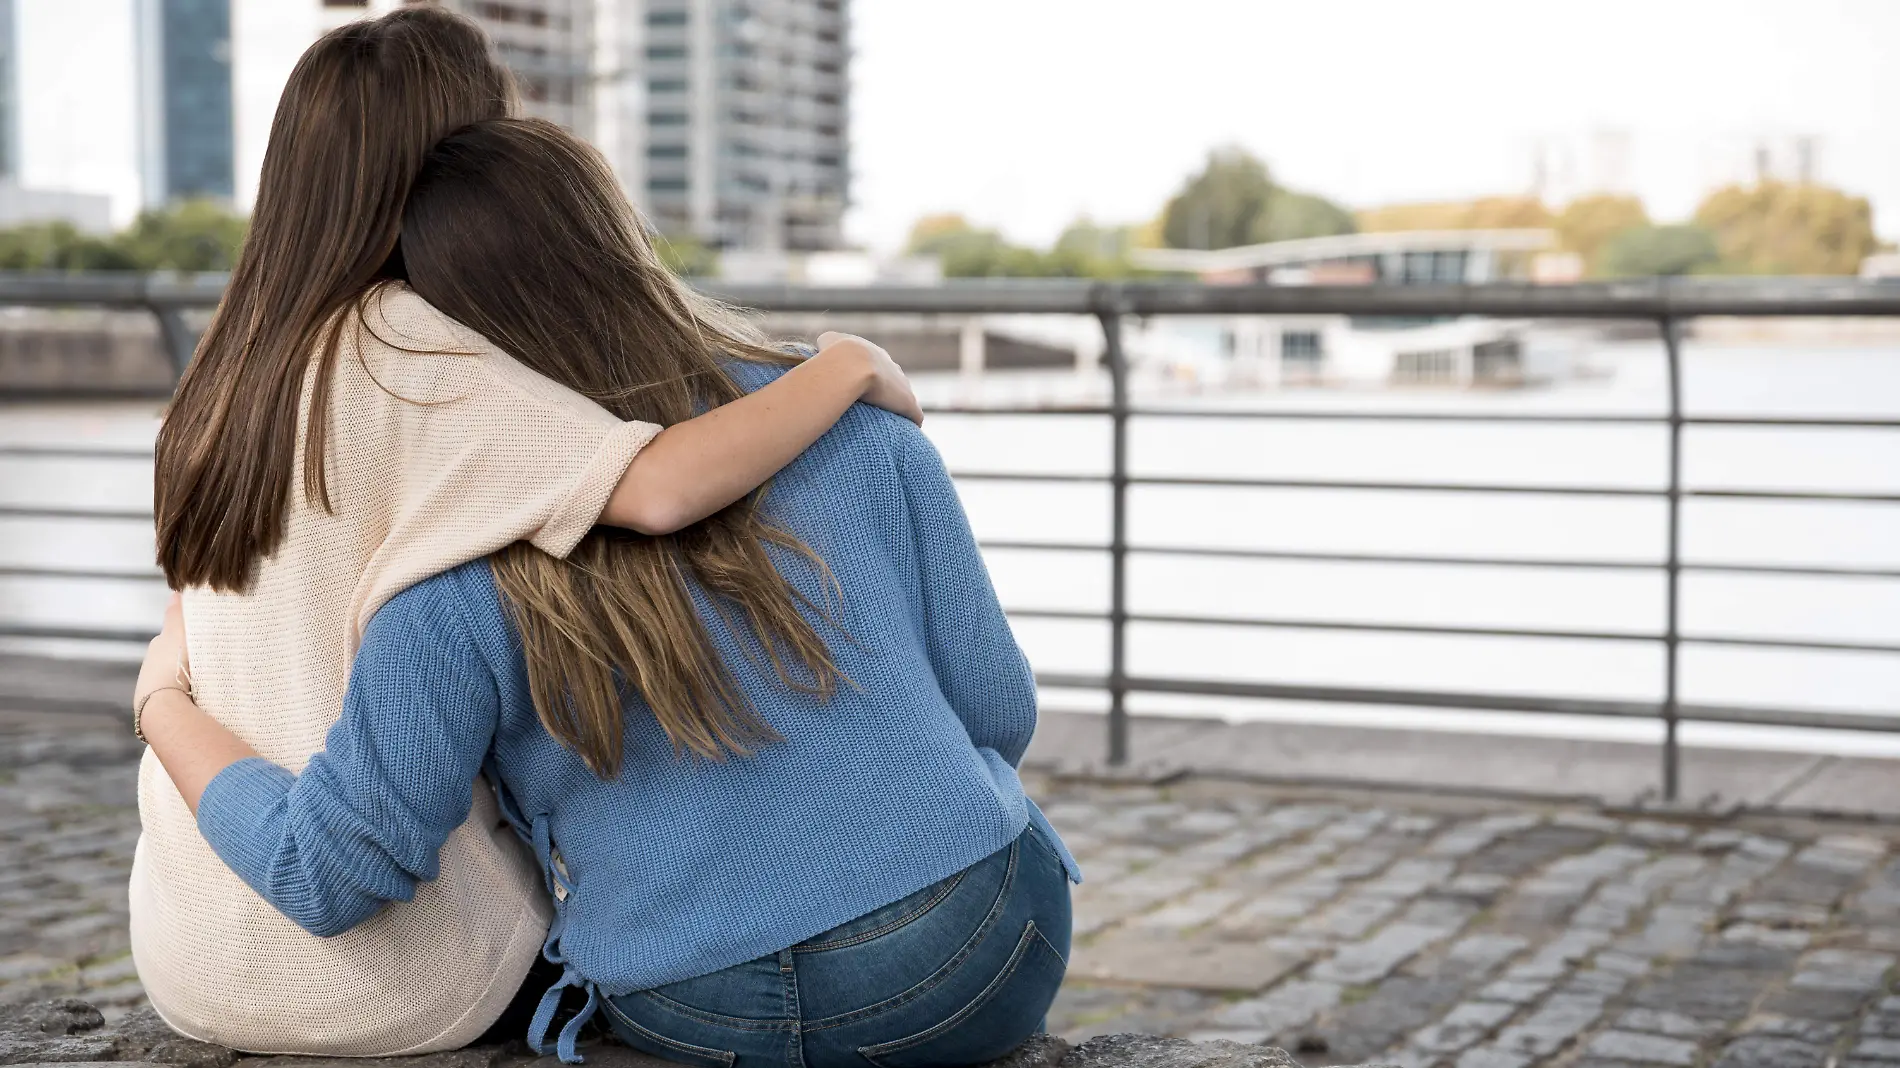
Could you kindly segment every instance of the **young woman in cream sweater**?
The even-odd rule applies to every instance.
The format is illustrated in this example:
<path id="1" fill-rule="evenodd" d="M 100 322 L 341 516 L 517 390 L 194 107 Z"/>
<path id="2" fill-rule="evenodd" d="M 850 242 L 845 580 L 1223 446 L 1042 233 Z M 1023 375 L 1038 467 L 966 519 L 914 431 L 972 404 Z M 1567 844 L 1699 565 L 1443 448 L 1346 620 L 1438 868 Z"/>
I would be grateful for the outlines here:
<path id="1" fill-rule="evenodd" d="M 337 719 L 362 626 L 385 601 L 419 580 L 523 540 L 558 558 L 599 523 L 657 535 L 677 530 L 744 498 L 861 400 L 919 418 L 903 376 L 876 347 L 840 338 L 762 390 L 673 425 L 617 418 L 594 398 L 548 380 L 402 286 L 401 209 L 428 149 L 451 129 L 512 111 L 513 87 L 475 25 L 432 7 L 414 7 L 332 31 L 308 50 L 287 82 L 273 126 L 249 232 L 224 298 L 167 413 L 156 447 L 157 556 L 190 624 L 192 680 L 201 707 L 268 759 L 300 769 Z M 515 993 L 540 949 L 551 915 L 536 869 L 483 790 L 441 850 L 442 878 L 348 934 L 319 940 L 279 914 L 217 859 L 162 765 L 147 758 L 138 784 L 142 824 L 130 891 L 134 960 L 153 1006 L 180 1032 L 245 1050 L 307 1054 L 390 1055 L 460 1047 L 487 1029 Z M 721 309 L 683 291 L 667 314 L 716 323 Z M 508 268 L 531 275 L 543 268 L 530 258 Z"/>

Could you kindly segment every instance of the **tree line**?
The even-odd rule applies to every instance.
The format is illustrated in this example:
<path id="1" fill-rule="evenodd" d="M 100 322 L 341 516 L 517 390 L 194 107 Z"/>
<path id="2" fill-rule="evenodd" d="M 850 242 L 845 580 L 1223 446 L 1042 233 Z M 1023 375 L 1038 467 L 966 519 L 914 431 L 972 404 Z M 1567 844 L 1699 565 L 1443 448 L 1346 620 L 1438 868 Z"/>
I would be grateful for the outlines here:
<path id="1" fill-rule="evenodd" d="M 1317 194 L 1290 189 L 1277 182 L 1264 162 L 1241 148 L 1213 150 L 1202 168 L 1186 180 L 1151 223 L 1102 227 L 1085 218 L 1071 225 L 1047 251 L 1018 245 L 955 214 L 925 216 L 911 230 L 909 252 L 940 257 L 946 276 L 1125 278 L 1139 273 L 1129 263 L 1135 248 L 1217 249 L 1289 239 L 1396 230 L 1524 228 L 1552 229 L 1559 249 L 1577 255 L 1588 278 L 1697 274 L 1762 275 L 1845 275 L 1857 273 L 1865 257 L 1881 250 L 1868 200 L 1825 185 L 1768 180 L 1711 191 L 1688 221 L 1654 221 L 1638 198 L 1619 194 L 1590 194 L 1555 208 L 1531 196 L 1499 196 L 1468 201 L 1397 205 L 1354 212 Z"/>
<path id="2" fill-rule="evenodd" d="M 946 276 L 1129 278 L 1144 274 L 1132 265 L 1133 250 L 1146 247 L 1210 249 L 1358 232 L 1428 229 L 1546 228 L 1555 232 L 1559 249 L 1577 254 L 1588 278 L 1698 274 L 1761 275 L 1852 275 L 1867 256 L 1881 250 L 1868 200 L 1821 184 L 1768 180 L 1711 191 L 1687 221 L 1655 221 L 1638 198 L 1619 194 L 1591 194 L 1554 208 L 1531 196 L 1504 196 L 1457 202 L 1397 205 L 1354 212 L 1320 195 L 1288 188 L 1276 180 L 1265 163 L 1241 148 L 1216 149 L 1148 223 L 1109 226 L 1084 218 L 1070 224 L 1046 250 L 1025 246 L 953 213 L 925 216 L 911 230 L 908 251 L 940 258 Z M 246 232 L 247 220 L 215 201 L 195 200 L 141 213 L 128 228 L 111 235 L 88 234 L 63 221 L 0 229 L 0 270 L 111 271 L 229 271 Z M 716 252 L 692 239 L 656 237 L 656 247 L 671 267 L 689 276 L 716 273 Z"/>
<path id="3" fill-rule="evenodd" d="M 247 230 L 247 220 L 212 200 L 195 200 L 141 213 L 128 228 L 112 235 L 87 234 L 65 221 L 29 224 L 0 230 L 0 270 L 31 271 L 229 271 Z"/>

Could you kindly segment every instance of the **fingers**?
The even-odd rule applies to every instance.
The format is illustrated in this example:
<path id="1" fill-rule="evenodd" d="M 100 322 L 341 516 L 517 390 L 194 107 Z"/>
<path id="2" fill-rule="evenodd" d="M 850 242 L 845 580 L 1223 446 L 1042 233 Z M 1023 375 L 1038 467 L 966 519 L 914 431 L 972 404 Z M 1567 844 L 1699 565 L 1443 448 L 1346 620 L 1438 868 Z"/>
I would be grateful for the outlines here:
<path id="1" fill-rule="evenodd" d="M 816 341 L 819 348 L 823 349 L 839 342 L 849 339 L 849 335 L 834 331 L 825 331 L 818 335 Z"/>

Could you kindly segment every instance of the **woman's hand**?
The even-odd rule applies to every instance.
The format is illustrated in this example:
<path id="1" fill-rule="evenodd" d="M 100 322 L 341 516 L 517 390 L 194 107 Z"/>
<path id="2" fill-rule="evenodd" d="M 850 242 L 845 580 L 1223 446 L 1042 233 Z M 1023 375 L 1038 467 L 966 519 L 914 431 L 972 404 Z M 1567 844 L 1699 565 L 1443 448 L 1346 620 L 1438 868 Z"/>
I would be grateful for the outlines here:
<path id="1" fill-rule="evenodd" d="M 198 707 L 191 693 L 191 681 L 185 629 L 179 595 L 174 593 L 167 607 L 161 632 L 149 645 L 135 688 L 135 709 L 140 709 L 144 738 L 158 758 L 182 798 L 195 815 L 203 790 L 218 773 L 233 762 L 257 755 L 254 750 Z"/>
<path id="2" fill-rule="evenodd" d="M 151 693 L 163 687 L 176 687 L 189 692 L 191 687 L 188 649 L 180 595 L 174 591 L 168 603 L 161 631 L 149 644 L 135 687 L 133 702 L 135 709 Z"/>
<path id="3" fill-rule="evenodd" d="M 821 355 L 840 346 L 861 350 L 872 370 L 872 381 L 860 399 L 864 402 L 898 414 L 920 425 L 923 421 L 923 412 L 905 374 L 883 348 L 861 337 L 830 331 L 818 335 L 817 341 Z"/>

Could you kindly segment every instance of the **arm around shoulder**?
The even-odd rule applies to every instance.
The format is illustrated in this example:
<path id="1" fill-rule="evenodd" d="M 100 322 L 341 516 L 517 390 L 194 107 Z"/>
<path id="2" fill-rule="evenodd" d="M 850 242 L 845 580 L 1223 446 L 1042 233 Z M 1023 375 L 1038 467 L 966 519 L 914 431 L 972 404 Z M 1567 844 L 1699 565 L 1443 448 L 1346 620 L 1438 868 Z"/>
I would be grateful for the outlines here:
<path id="1" fill-rule="evenodd" d="M 491 672 L 472 641 L 461 609 L 442 587 L 458 574 L 452 572 L 405 592 L 374 616 L 353 668 L 343 714 L 299 776 L 255 757 L 227 766 L 204 792 L 198 812 L 200 831 L 227 865 L 286 916 L 318 937 L 338 934 L 373 916 L 385 903 L 412 898 L 417 884 L 436 876 L 439 849 L 471 809 L 477 774 L 493 740 L 499 716 L 499 698 Z"/>
<path id="2" fill-rule="evenodd" d="M 862 339 L 828 334 L 829 344 L 760 390 L 660 432 L 630 462 L 600 516 L 600 522 L 655 535 L 672 533 L 713 514 L 751 493 L 828 431 L 852 405 L 862 399 L 920 422 L 922 416 L 905 378 L 882 349 Z"/>

